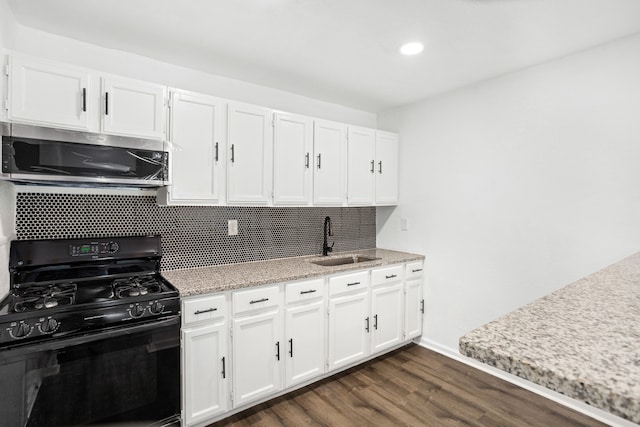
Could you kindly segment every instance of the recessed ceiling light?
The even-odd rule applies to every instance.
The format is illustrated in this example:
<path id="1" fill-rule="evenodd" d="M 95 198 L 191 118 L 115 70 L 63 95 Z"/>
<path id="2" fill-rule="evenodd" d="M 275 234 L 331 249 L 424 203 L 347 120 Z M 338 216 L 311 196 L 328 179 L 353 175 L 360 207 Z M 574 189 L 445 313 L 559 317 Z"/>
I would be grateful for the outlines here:
<path id="1" fill-rule="evenodd" d="M 423 43 L 417 42 L 411 42 L 405 44 L 400 47 L 400 52 L 404 55 L 415 55 L 423 51 L 424 47 Z"/>

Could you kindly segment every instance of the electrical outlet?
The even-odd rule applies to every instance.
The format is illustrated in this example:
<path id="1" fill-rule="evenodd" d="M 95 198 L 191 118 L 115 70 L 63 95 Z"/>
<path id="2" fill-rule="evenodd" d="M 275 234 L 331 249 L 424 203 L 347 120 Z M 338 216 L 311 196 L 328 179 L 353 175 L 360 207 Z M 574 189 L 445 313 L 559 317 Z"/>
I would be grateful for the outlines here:
<path id="1" fill-rule="evenodd" d="M 400 221 L 400 227 L 401 231 L 408 231 L 409 226 L 408 222 L 409 222 L 407 218 L 401 218 Z"/>
<path id="2" fill-rule="evenodd" d="M 238 235 L 238 220 L 234 220 L 228 220 L 228 235 L 230 236 L 234 236 Z"/>

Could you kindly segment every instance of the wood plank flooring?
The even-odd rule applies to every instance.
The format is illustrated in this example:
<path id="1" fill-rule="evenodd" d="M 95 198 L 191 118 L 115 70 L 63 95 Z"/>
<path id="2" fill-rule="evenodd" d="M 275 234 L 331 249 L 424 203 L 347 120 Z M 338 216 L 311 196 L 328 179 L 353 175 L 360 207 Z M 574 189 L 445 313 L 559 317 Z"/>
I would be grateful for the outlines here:
<path id="1" fill-rule="evenodd" d="M 209 427 L 232 426 L 420 426 L 603 426 L 604 424 L 521 388 L 425 348 L 412 344 L 382 357 L 286 395 L 251 408 L 212 425 Z"/>

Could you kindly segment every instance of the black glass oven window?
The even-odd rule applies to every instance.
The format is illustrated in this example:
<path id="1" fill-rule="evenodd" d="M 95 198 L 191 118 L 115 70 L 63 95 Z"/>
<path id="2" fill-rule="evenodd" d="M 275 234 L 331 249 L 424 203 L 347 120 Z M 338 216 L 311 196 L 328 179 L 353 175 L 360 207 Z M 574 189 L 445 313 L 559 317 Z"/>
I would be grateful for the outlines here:
<path id="1" fill-rule="evenodd" d="M 15 355 L 0 357 L 0 377 L 13 387 L 3 387 L 0 391 L 0 419 L 12 426 L 47 427 L 92 425 L 129 426 L 133 424 L 147 425 L 179 414 L 180 399 L 179 368 L 179 324 L 160 329 L 107 338 L 63 348 L 46 350 L 34 345 L 32 351 L 8 351 Z"/>

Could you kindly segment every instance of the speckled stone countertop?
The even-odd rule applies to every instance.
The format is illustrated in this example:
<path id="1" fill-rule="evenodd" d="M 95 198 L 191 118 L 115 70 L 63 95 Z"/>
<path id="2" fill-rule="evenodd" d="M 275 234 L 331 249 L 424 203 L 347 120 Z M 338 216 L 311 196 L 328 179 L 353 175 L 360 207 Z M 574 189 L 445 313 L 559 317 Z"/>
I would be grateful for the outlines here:
<path id="1" fill-rule="evenodd" d="M 640 252 L 546 296 L 477 329 L 460 338 L 459 347 L 463 354 L 636 423 L 640 423 Z"/>
<path id="2" fill-rule="evenodd" d="M 317 256 L 319 255 L 277 259 L 262 261 L 194 268 L 188 269 L 163 271 L 162 275 L 174 285 L 179 290 L 182 297 L 218 292 L 254 286 L 309 278 L 353 270 L 425 259 L 425 256 L 382 249 L 370 249 L 353 252 L 337 253 L 327 257 Z M 342 257 L 354 254 L 380 259 L 372 261 L 330 267 L 314 265 L 311 261 L 331 258 Z"/>

